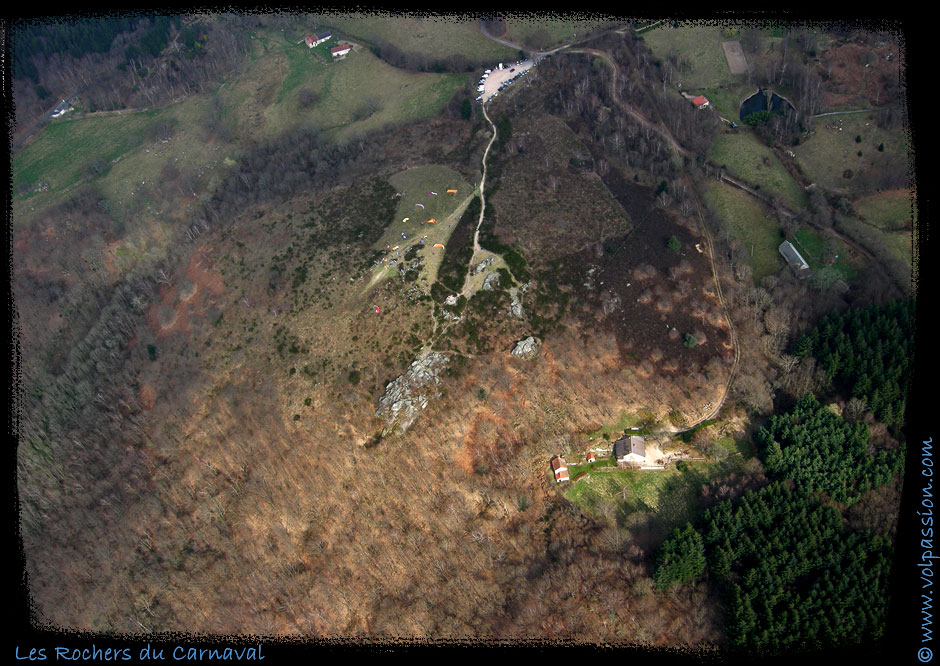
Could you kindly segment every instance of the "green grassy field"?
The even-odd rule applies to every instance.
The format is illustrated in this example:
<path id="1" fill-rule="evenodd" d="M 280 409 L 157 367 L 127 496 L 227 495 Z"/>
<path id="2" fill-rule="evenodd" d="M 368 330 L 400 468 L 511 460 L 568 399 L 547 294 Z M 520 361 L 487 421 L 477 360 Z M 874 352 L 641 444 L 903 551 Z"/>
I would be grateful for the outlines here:
<path id="1" fill-rule="evenodd" d="M 617 521 L 622 524 L 628 521 L 630 515 L 639 512 L 654 513 L 666 529 L 679 526 L 695 517 L 702 485 L 733 472 L 739 471 L 744 460 L 744 456 L 731 456 L 721 462 L 684 462 L 664 470 L 620 470 L 592 471 L 589 475 L 571 483 L 564 493 L 566 498 L 593 513 L 598 511 L 599 504 L 604 501 L 613 502 L 616 506 Z M 587 469 L 587 465 L 568 466 L 572 479 L 577 472 Z M 606 465 L 609 461 L 599 462 L 593 467 Z"/>
<path id="2" fill-rule="evenodd" d="M 639 427 L 650 422 L 653 416 L 639 413 L 629 413 L 625 410 L 621 410 L 619 418 L 617 422 L 612 424 L 607 424 L 596 430 L 586 433 L 587 440 L 595 440 L 603 438 L 603 434 L 607 434 L 613 441 L 620 437 L 624 430 L 633 427 Z"/>
<path id="3" fill-rule="evenodd" d="M 866 232 L 871 234 L 872 230 L 880 239 L 880 242 L 898 259 L 904 262 L 910 267 L 913 262 L 913 247 L 912 243 L 913 235 L 912 231 L 885 231 L 878 229 L 871 230 L 871 225 L 852 217 L 846 217 L 845 224 L 850 227 L 858 226 L 864 227 Z"/>
<path id="4" fill-rule="evenodd" d="M 461 54 L 473 61 L 484 60 L 498 61 L 513 58 L 517 52 L 493 41 L 482 35 L 476 18 L 442 17 L 422 18 L 389 14 L 359 14 L 342 12 L 342 14 L 326 14 L 314 16 L 318 22 L 341 31 L 353 40 L 357 38 L 369 42 L 378 41 L 391 43 L 404 52 L 419 52 L 434 58 L 443 59 L 455 54 Z"/>
<path id="5" fill-rule="evenodd" d="M 396 216 L 384 235 L 375 245 L 375 249 L 396 260 L 396 265 L 387 265 L 373 268 L 373 279 L 370 284 L 396 273 L 400 259 L 411 246 L 417 244 L 420 248 L 418 256 L 423 256 L 425 260 L 421 273 L 429 284 L 435 280 L 444 252 L 432 246 L 436 243 L 447 244 L 450 236 L 473 191 L 471 187 L 459 173 L 449 168 L 435 165 L 427 165 L 394 174 L 388 181 L 403 195 L 399 200 Z M 392 250 L 385 250 L 386 244 L 400 247 L 395 257 Z M 457 195 L 446 194 L 446 189 L 458 189 Z M 431 218 L 436 220 L 435 224 L 425 224 Z M 429 191 L 437 191 L 437 195 L 426 194 Z M 418 239 L 427 237 L 422 245 Z M 415 204 L 422 203 L 423 209 Z M 406 240 L 401 237 L 402 233 L 406 235 Z"/>
<path id="6" fill-rule="evenodd" d="M 245 114 L 252 100 L 263 117 L 262 133 L 274 135 L 301 122 L 309 122 L 341 142 L 360 132 L 368 132 L 390 123 L 399 124 L 434 114 L 462 87 L 468 84 L 468 75 L 415 73 L 394 68 L 377 58 L 368 50 L 353 51 L 342 60 L 320 63 L 312 50 L 301 44 L 285 44 L 279 68 L 274 66 L 273 55 L 254 63 L 243 81 L 225 93 L 225 106 L 240 109 L 239 124 L 243 126 L 252 121 Z M 319 96 L 319 100 L 307 109 L 300 109 L 297 93 L 303 87 Z M 273 79 L 280 82 L 276 97 L 267 100 L 260 92 L 264 83 Z M 365 106 L 371 106 L 372 114 L 362 111 Z"/>
<path id="7" fill-rule="evenodd" d="M 733 187 L 713 181 L 706 184 L 705 195 L 706 203 L 713 212 L 729 224 L 735 237 L 749 252 L 751 270 L 756 283 L 764 277 L 776 272 L 785 265 L 783 259 L 778 250 L 779 245 L 784 239 L 777 222 L 769 214 L 761 203 L 746 193 Z"/>
<path id="8" fill-rule="evenodd" d="M 48 125 L 16 155 L 12 162 L 13 184 L 15 192 L 21 185 L 31 186 L 41 179 L 49 185 L 48 193 L 56 193 L 69 188 L 82 180 L 85 166 L 98 159 L 106 163 L 106 169 L 110 169 L 115 160 L 123 158 L 144 142 L 144 131 L 161 112 L 145 112 L 95 116 L 54 121 Z"/>
<path id="9" fill-rule="evenodd" d="M 590 31 L 608 22 L 600 19 L 592 20 L 579 20 L 575 18 L 553 18 L 550 14 L 540 16 L 513 16 L 505 18 L 506 31 L 500 38 L 521 45 L 530 45 L 544 50 L 553 48 L 576 40 Z M 543 38 L 545 43 L 534 43 L 539 41 L 535 34 L 544 31 Z"/>
<path id="10" fill-rule="evenodd" d="M 807 196 L 800 186 L 795 182 L 771 150 L 758 139 L 752 132 L 742 129 L 734 133 L 720 135 L 715 139 L 709 157 L 714 164 L 724 166 L 731 175 L 738 177 L 770 196 L 781 196 L 792 211 L 804 208 L 807 204 Z"/>
<path id="11" fill-rule="evenodd" d="M 807 227 L 801 227 L 794 234 L 793 242 L 801 254 L 809 264 L 812 269 L 817 269 L 825 266 L 826 248 L 826 242 L 819 232 Z M 861 266 L 861 260 L 853 261 L 850 256 L 849 249 L 841 239 L 833 238 L 831 243 L 835 257 L 832 265 L 842 276 L 847 283 L 852 280 Z"/>
<path id="12" fill-rule="evenodd" d="M 746 84 L 731 84 L 719 87 L 711 87 L 685 91 L 691 94 L 702 94 L 707 97 L 711 105 L 717 109 L 721 116 L 728 120 L 740 123 L 739 114 L 741 102 L 755 92 L 756 87 L 745 83 Z M 683 88 L 687 87 L 684 82 Z"/>
<path id="13" fill-rule="evenodd" d="M 720 26 L 701 23 L 682 24 L 677 28 L 662 26 L 643 34 L 643 38 L 657 57 L 663 59 L 673 56 L 679 56 L 687 60 L 691 66 L 691 71 L 681 71 L 679 78 L 685 91 L 693 91 L 740 83 L 744 75 L 732 75 L 720 42 L 736 39 L 726 36 Z"/>
<path id="14" fill-rule="evenodd" d="M 877 113 L 844 114 L 814 118 L 813 125 L 815 132 L 792 149 L 803 171 L 810 180 L 830 190 L 849 192 L 854 181 L 843 177 L 843 172 L 847 169 L 851 170 L 856 178 L 862 170 L 877 172 L 892 155 L 898 161 L 892 168 L 906 169 L 908 152 L 907 138 L 902 128 L 887 130 L 876 127 Z M 827 129 L 826 125 L 841 126 L 843 130 Z M 884 144 L 884 151 L 877 151 L 880 144 Z M 860 136 L 861 142 L 855 141 Z"/>
<path id="15" fill-rule="evenodd" d="M 340 142 L 388 124 L 404 123 L 436 113 L 468 81 L 467 75 L 445 75 L 405 72 L 380 61 L 367 50 L 350 53 L 344 61 L 323 63 L 315 57 L 314 50 L 284 34 L 260 31 L 252 35 L 253 53 L 245 73 L 225 83 L 217 92 L 191 98 L 162 109 L 64 119 L 48 124 L 13 159 L 14 217 L 21 223 L 31 211 L 59 200 L 60 196 L 85 180 L 85 166 L 100 159 L 106 167 L 102 173 L 89 176 L 117 210 L 129 203 L 141 181 L 155 183 L 162 167 L 171 162 L 181 169 L 201 167 L 208 177 L 205 186 L 217 181 L 225 158 L 236 156 L 240 140 L 273 136 L 304 123 L 311 123 Z M 231 132 L 231 143 L 205 137 L 204 123 L 213 106 Z M 170 119 L 175 125 L 175 134 L 166 145 L 146 140 L 146 129 L 154 122 Z M 319 95 L 318 102 L 301 111 L 297 92 L 304 87 Z M 44 192 L 19 194 L 41 181 L 49 184 Z M 361 110 L 372 99 L 374 111 L 370 116 Z"/>
<path id="16" fill-rule="evenodd" d="M 860 217 L 861 221 L 885 231 L 892 231 L 904 228 L 910 228 L 916 221 L 916 208 L 912 193 L 906 190 L 894 190 L 856 200 L 851 204 Z"/>

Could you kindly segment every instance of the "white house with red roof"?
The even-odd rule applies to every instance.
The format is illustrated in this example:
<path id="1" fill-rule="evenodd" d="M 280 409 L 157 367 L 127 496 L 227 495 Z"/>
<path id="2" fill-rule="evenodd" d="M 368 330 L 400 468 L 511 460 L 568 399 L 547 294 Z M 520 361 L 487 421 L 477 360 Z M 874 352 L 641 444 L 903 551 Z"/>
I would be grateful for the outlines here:
<path id="1" fill-rule="evenodd" d="M 328 34 L 324 36 L 319 36 L 312 33 L 308 33 L 305 37 L 305 42 L 308 47 L 311 48 L 323 43 L 331 38 L 332 34 Z"/>
<path id="2" fill-rule="evenodd" d="M 341 44 L 331 49 L 331 54 L 333 58 L 343 57 L 352 49 L 351 45 L 347 44 Z"/>
<path id="3" fill-rule="evenodd" d="M 555 479 L 557 483 L 570 480 L 566 462 L 562 457 L 558 456 L 553 459 L 551 463 L 554 473 Z"/>
<path id="4" fill-rule="evenodd" d="M 696 108 L 700 109 L 708 107 L 710 104 L 706 97 L 704 95 L 700 95 L 692 99 L 692 103 Z"/>

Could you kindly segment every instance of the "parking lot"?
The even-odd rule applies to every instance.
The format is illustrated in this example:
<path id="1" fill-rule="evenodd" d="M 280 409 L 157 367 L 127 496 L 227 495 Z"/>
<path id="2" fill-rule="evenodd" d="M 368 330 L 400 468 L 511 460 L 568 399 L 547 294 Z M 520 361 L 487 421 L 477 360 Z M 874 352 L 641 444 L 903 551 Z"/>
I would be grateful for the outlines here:
<path id="1" fill-rule="evenodd" d="M 498 66 L 489 71 L 478 85 L 478 101 L 486 102 L 503 88 L 520 76 L 524 75 L 534 64 L 532 60 L 524 60 L 524 61 L 512 63 L 502 63 L 502 70 Z M 483 91 L 479 90 L 479 85 L 483 85 Z"/>

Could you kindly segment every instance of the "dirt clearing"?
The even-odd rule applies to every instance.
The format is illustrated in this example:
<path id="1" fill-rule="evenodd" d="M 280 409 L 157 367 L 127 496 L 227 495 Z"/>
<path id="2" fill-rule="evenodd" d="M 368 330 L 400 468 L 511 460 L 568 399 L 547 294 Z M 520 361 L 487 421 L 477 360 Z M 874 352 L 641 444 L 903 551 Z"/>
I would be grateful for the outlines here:
<path id="1" fill-rule="evenodd" d="M 721 43 L 728 63 L 729 68 L 732 74 L 746 74 L 748 69 L 747 61 L 744 53 L 739 41 L 729 41 Z"/>

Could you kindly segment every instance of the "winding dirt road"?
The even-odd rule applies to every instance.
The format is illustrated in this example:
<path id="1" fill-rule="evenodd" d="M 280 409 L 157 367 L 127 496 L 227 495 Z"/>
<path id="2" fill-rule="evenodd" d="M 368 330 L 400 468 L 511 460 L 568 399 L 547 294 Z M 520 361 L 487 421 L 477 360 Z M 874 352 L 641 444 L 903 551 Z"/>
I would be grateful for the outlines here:
<path id="1" fill-rule="evenodd" d="M 716 265 L 712 239 L 705 222 L 700 202 L 696 199 L 695 204 L 710 263 L 718 299 L 728 324 L 734 358 L 727 382 L 721 400 L 708 414 L 694 423 L 682 429 L 667 427 L 660 432 L 676 434 L 686 432 L 715 417 L 724 405 L 730 393 L 740 360 L 740 349 L 737 339 L 737 335 L 724 298 Z M 618 85 L 621 74 L 619 67 L 608 52 L 592 48 L 571 48 L 567 45 L 549 52 L 532 53 L 533 59 L 536 55 L 544 57 L 567 48 L 566 53 L 581 53 L 593 55 L 600 58 L 607 63 L 611 71 L 611 97 L 620 108 L 644 127 L 660 136 L 673 150 L 679 156 L 694 159 L 694 155 L 679 144 L 665 126 L 652 122 L 633 106 L 621 98 Z M 483 165 L 485 180 L 486 158 L 489 150 L 496 138 L 496 129 L 486 113 L 484 104 L 484 114 L 493 128 L 493 136 L 484 154 Z M 474 238 L 474 255 L 481 250 L 478 241 L 479 228 L 482 222 L 485 206 L 481 206 L 480 218 Z M 497 38 L 487 33 L 481 22 L 480 27 L 483 34 L 493 40 L 508 46 L 521 48 L 516 45 Z M 468 268 L 468 277 L 465 281 L 464 294 L 467 290 L 470 272 Z M 482 199 L 483 184 L 481 180 L 481 201 Z M 623 29 L 615 31 L 624 34 Z"/>

